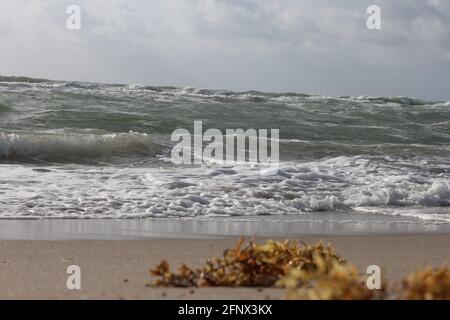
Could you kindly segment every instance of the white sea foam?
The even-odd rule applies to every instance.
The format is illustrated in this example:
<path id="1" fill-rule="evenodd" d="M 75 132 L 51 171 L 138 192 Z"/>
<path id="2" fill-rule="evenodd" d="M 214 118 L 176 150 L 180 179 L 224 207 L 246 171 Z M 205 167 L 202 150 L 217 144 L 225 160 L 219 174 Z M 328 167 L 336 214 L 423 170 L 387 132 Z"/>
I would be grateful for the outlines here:
<path id="1" fill-rule="evenodd" d="M 367 211 L 376 214 L 399 215 L 430 221 L 450 222 L 450 187 L 448 174 L 433 175 L 420 168 L 415 169 L 399 166 L 384 159 L 369 159 L 362 157 L 341 157 L 321 161 L 298 164 L 283 164 L 280 169 L 263 172 L 249 166 L 241 166 L 230 168 L 212 167 L 170 168 L 135 168 L 75 166 L 47 167 L 43 170 L 27 166 L 0 165 L 0 191 L 4 196 L 0 201 L 3 210 L 0 217 L 88 217 L 92 218 L 157 217 L 231 216 L 320 214 L 320 211 L 362 211 L 365 206 Z"/>

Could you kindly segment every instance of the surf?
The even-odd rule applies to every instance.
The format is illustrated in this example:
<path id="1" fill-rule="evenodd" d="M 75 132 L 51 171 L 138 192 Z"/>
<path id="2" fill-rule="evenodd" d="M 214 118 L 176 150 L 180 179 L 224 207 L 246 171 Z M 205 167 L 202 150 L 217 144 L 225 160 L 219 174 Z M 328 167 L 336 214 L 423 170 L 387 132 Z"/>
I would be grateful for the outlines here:
<path id="1" fill-rule="evenodd" d="M 86 162 L 95 163 L 96 160 L 106 162 L 116 157 L 156 156 L 156 154 L 162 150 L 162 146 L 153 140 L 147 134 L 134 132 L 97 135 L 96 134 L 38 133 L 6 133 L 2 132 L 0 135 L 0 161 L 14 162 L 13 161 L 25 162 L 29 161 L 34 162 L 38 161 L 56 163 L 81 163 Z"/>

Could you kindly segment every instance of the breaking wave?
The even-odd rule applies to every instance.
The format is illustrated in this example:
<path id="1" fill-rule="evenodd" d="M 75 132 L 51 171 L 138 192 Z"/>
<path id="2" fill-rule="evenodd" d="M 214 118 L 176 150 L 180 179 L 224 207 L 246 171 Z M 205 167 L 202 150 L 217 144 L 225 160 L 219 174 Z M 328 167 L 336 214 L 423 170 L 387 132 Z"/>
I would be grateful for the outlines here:
<path id="1" fill-rule="evenodd" d="M 134 132 L 129 133 L 107 134 L 102 135 L 88 134 L 41 133 L 37 134 L 31 133 L 10 134 L 0 133 L 0 160 L 4 162 L 26 162 L 30 161 L 34 162 L 39 161 L 57 163 L 66 163 L 71 162 L 80 163 L 89 162 L 93 164 L 94 160 L 109 162 L 107 161 L 120 157 L 154 156 L 162 150 L 162 145 L 154 142 L 148 135 Z"/>

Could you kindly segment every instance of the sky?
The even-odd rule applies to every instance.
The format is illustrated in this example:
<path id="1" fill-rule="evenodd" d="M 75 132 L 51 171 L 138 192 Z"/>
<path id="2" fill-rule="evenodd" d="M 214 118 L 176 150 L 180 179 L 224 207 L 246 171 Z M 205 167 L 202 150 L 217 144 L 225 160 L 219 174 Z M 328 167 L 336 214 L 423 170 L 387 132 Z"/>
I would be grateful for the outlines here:
<path id="1" fill-rule="evenodd" d="M 0 0 L 0 74 L 26 76 L 65 80 L 156 85 L 238 90 L 286 91 L 328 95 L 408 96 L 433 100 L 450 100 L 450 0 L 208 0 Z M 366 10 L 369 5 L 378 5 L 381 10 L 381 30 L 368 30 L 366 23 L 368 16 Z M 66 12 L 68 5 L 78 5 L 81 10 L 81 30 L 69 30 L 65 24 L 70 15 Z"/>

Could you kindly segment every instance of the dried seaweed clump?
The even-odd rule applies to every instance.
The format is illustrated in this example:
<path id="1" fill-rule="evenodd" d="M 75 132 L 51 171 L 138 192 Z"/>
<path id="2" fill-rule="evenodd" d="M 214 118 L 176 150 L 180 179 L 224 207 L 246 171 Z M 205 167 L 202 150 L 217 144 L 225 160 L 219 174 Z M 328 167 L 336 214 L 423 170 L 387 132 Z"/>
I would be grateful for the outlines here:
<path id="1" fill-rule="evenodd" d="M 226 250 L 221 258 L 215 258 L 207 261 L 205 265 L 200 269 L 193 270 L 185 266 L 181 267 L 178 273 L 172 273 L 164 260 L 159 266 L 151 270 L 151 274 L 160 277 L 155 285 L 184 287 L 197 286 L 250 286 L 267 287 L 277 285 L 284 286 L 284 282 L 280 281 L 290 270 L 298 270 L 306 272 L 316 272 L 322 267 L 317 265 L 317 260 L 326 265 L 346 263 L 343 259 L 336 255 L 330 245 L 326 246 L 321 242 L 314 245 L 300 245 L 294 241 L 279 242 L 270 240 L 263 244 L 258 244 L 252 241 L 244 247 L 242 238 L 233 249 Z"/>
<path id="2" fill-rule="evenodd" d="M 161 277 L 156 281 L 155 285 L 160 286 L 188 287 L 196 286 L 199 276 L 199 271 L 190 269 L 184 264 L 180 267 L 178 273 L 174 273 L 170 271 L 170 267 L 167 261 L 163 260 L 159 265 L 152 269 L 150 271 L 152 275 Z"/>
<path id="3" fill-rule="evenodd" d="M 319 267 L 315 272 L 310 272 L 303 270 L 293 270 L 283 279 L 288 289 L 287 299 L 310 300 L 364 300 L 383 299 L 385 292 L 384 290 L 369 290 L 366 284 L 365 278 L 359 274 L 357 269 L 351 265 L 334 262 L 330 264 L 324 261 L 320 258 L 317 258 L 316 263 Z M 383 284 L 382 288 L 386 287 Z"/>
<path id="4" fill-rule="evenodd" d="M 434 269 L 430 267 L 410 274 L 402 281 L 402 290 L 400 298 L 411 300 L 450 300 L 450 268 L 447 266 L 444 266 Z"/>

